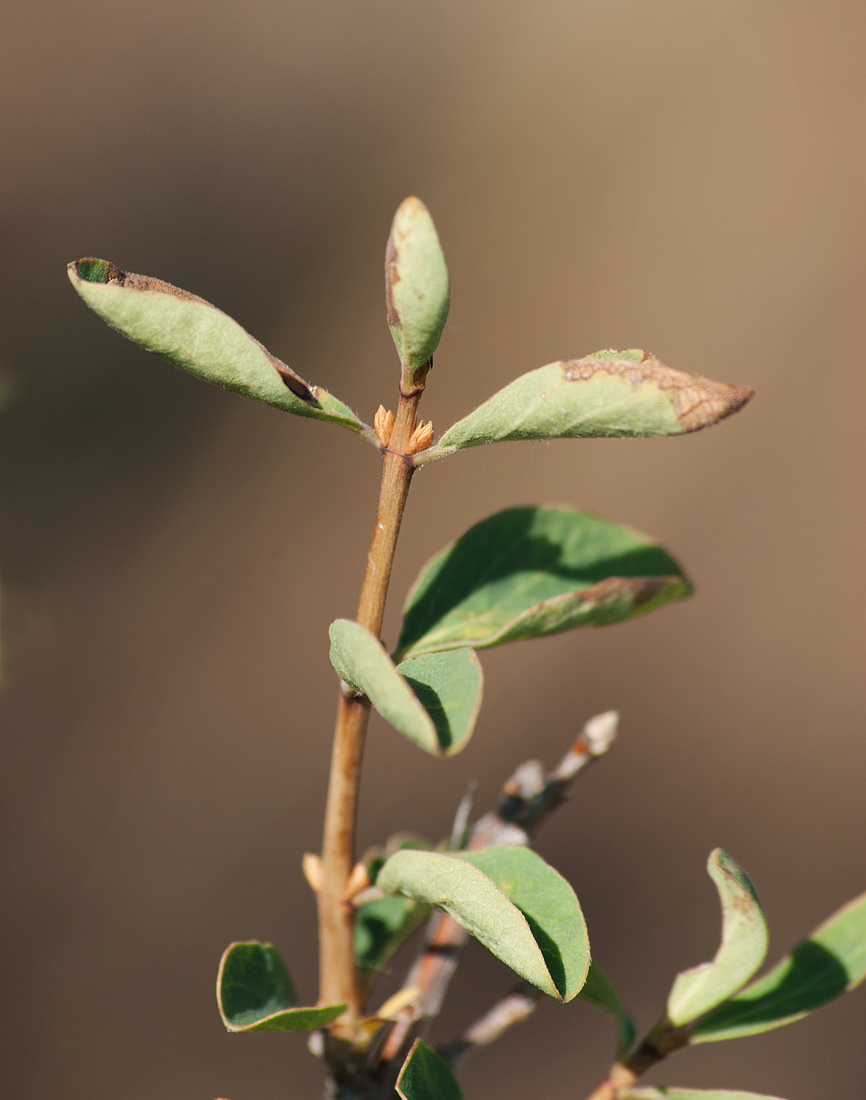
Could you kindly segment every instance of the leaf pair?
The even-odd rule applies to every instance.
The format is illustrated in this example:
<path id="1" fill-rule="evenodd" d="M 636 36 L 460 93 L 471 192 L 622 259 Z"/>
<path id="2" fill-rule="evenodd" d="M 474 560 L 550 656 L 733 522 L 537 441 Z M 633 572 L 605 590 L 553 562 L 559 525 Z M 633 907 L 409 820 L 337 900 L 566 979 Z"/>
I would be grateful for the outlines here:
<path id="1" fill-rule="evenodd" d="M 440 908 L 521 977 L 556 999 L 567 1001 L 577 995 L 586 980 L 589 963 L 589 942 L 579 903 L 569 883 L 535 853 L 524 847 L 506 847 L 451 854 L 403 850 L 390 857 L 379 873 L 376 886 L 387 894 L 400 894 Z"/>

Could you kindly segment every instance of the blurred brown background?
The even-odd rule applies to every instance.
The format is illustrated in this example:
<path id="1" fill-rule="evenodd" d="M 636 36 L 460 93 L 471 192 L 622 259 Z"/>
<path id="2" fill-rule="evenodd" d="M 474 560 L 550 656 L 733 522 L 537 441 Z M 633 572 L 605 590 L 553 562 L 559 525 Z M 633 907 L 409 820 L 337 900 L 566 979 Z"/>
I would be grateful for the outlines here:
<path id="1" fill-rule="evenodd" d="M 695 599 L 633 623 L 485 653 L 486 703 L 473 744 L 452 762 L 431 761 L 375 720 L 360 830 L 365 845 L 402 826 L 442 836 L 469 779 L 480 777 L 482 810 L 515 764 L 534 754 L 553 764 L 585 717 L 612 706 L 622 710 L 621 741 L 541 835 L 540 851 L 575 883 L 588 917 L 595 953 L 645 1027 L 653 1021 L 676 970 L 711 957 L 718 939 L 718 906 L 703 863 L 720 843 L 748 867 L 769 913 L 772 959 L 865 885 L 862 721 L 863 121 L 863 0 L 589 0 L 481 3 L 235 1 L 68 4 L 34 0 L 3 11 L 1 373 L 10 398 L 2 427 L 3 733 L 3 1095 L 21 1100 L 270 1100 L 319 1096 L 321 1071 L 298 1036 L 226 1036 L 211 992 L 220 951 L 233 938 L 273 939 L 305 997 L 315 996 L 314 902 L 300 874 L 299 853 L 317 848 L 336 688 L 327 657 L 326 624 L 355 610 L 379 475 L 376 454 L 348 432 L 291 417 L 202 385 L 113 335 L 79 302 L 66 281 L 65 262 L 88 253 L 172 281 L 218 303 L 304 376 L 330 388 L 367 418 L 394 395 L 398 367 L 384 321 L 381 264 L 391 214 L 405 194 L 421 194 L 435 216 L 453 276 L 452 313 L 423 406 L 439 431 L 524 369 L 609 346 L 646 346 L 671 365 L 758 389 L 747 411 L 707 433 L 675 440 L 504 445 L 451 458 L 417 477 L 395 576 L 386 637 L 395 639 L 399 604 L 423 559 L 483 515 L 510 504 L 557 501 L 585 507 L 654 534 L 681 558 L 698 585 Z M 671 1084 L 747 1088 L 800 1100 L 864 1095 L 864 991 L 789 1029 L 680 1054 L 650 1079 Z M 611 1057 L 612 1026 L 588 1007 L 546 1004 L 520 1032 L 466 1064 L 467 1100 L 530 1095 L 581 1100 Z M 509 975 L 475 948 L 454 985 L 440 1039 L 479 1014 Z"/>

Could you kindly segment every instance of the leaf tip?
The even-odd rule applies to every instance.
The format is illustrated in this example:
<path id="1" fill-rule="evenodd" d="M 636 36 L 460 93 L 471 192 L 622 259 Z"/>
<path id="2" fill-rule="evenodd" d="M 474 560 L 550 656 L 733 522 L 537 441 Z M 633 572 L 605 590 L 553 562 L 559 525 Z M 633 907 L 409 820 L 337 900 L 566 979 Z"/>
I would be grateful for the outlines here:
<path id="1" fill-rule="evenodd" d="M 67 271 L 70 279 L 73 283 L 86 282 L 101 284 L 105 284 L 122 277 L 123 273 L 113 264 L 109 261 L 93 257 L 85 257 L 67 264 Z"/>

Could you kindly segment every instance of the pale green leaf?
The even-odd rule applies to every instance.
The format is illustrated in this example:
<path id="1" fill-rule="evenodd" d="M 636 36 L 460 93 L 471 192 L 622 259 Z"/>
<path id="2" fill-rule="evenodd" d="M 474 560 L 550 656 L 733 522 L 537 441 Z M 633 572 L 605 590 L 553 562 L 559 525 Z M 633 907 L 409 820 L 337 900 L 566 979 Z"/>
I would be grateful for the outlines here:
<path id="1" fill-rule="evenodd" d="M 471 649 L 464 648 L 447 653 L 435 653 L 405 661 L 396 666 L 378 640 L 367 629 L 356 622 L 340 619 L 330 625 L 331 663 L 343 680 L 370 699 L 372 705 L 390 724 L 422 748 L 434 755 L 453 755 L 465 746 L 473 732 L 482 697 L 483 677 L 477 657 Z"/>
<path id="2" fill-rule="evenodd" d="M 376 884 L 384 893 L 401 894 L 438 906 L 516 973 L 555 998 L 567 999 L 579 989 L 581 959 L 588 956 L 582 919 L 573 892 L 569 900 L 562 896 L 561 877 L 527 849 L 513 849 L 531 858 L 523 860 L 526 876 L 545 881 L 538 910 L 530 900 L 525 914 L 474 861 L 466 856 L 404 850 L 391 857 L 379 873 Z M 503 884 L 523 900 L 527 892 L 526 887 L 517 881 L 511 863 L 511 883 L 503 880 Z M 578 939 L 575 945 L 554 942 L 552 935 L 566 928 Z M 558 913 L 550 903 L 551 898 L 557 899 L 563 908 Z M 488 866 L 494 867 L 497 856 L 488 856 Z"/>
<path id="3" fill-rule="evenodd" d="M 713 960 L 680 973 L 675 979 L 667 1004 L 667 1016 L 674 1025 L 680 1026 L 690 1022 L 714 1008 L 740 989 L 758 969 L 765 958 L 768 942 L 768 931 L 761 907 L 750 880 L 737 862 L 718 847 L 710 855 L 706 869 L 718 890 L 722 911 L 722 936 L 720 945 Z"/>
<path id="4" fill-rule="evenodd" d="M 567 881 L 531 849 L 515 846 L 456 853 L 462 858 L 481 870 L 523 914 L 541 951 L 550 974 L 562 999 L 568 1001 L 578 994 L 586 980 L 590 962 L 589 942 L 585 923 L 577 897 Z"/>
<path id="5" fill-rule="evenodd" d="M 600 352 L 579 360 L 558 361 L 520 376 L 446 431 L 436 446 L 424 454 L 425 462 L 461 449 L 500 441 L 603 436 L 630 437 L 662 436 L 686 433 L 709 426 L 738 410 L 754 395 L 751 390 L 710 381 L 698 375 L 673 370 L 642 350 Z"/>
<path id="6" fill-rule="evenodd" d="M 781 1098 L 764 1094 L 758 1094 L 737 1090 L 729 1090 L 644 1087 L 617 1092 L 617 1100 L 781 1100 Z"/>
<path id="7" fill-rule="evenodd" d="M 476 525 L 434 557 L 423 569 L 408 596 L 397 654 L 403 657 L 462 646 L 489 647 L 510 641 L 550 634 L 585 625 L 606 625 L 636 616 L 690 593 L 692 588 L 675 561 L 660 547 L 635 532 L 592 515 L 567 508 L 518 507 L 496 513 Z"/>
<path id="8" fill-rule="evenodd" d="M 236 321 L 206 301 L 157 279 L 122 271 L 108 261 L 88 258 L 67 265 L 69 278 L 79 295 L 102 319 L 132 341 L 199 378 L 264 403 L 303 416 L 332 422 L 364 435 L 379 446 L 370 429 L 359 421 L 353 411 L 321 387 L 309 385 L 253 338 Z"/>
<path id="9" fill-rule="evenodd" d="M 421 1039 L 416 1039 L 402 1068 L 396 1084 L 396 1091 L 403 1100 L 463 1100 L 458 1084 L 450 1067 L 428 1046 Z"/>
<path id="10" fill-rule="evenodd" d="M 629 1013 L 624 1009 L 608 979 L 593 960 L 590 965 L 586 981 L 579 994 L 582 999 L 611 1014 L 617 1022 L 618 1034 L 617 1059 L 622 1060 L 628 1053 L 634 1043 L 636 1032 L 635 1025 Z"/>
<path id="11" fill-rule="evenodd" d="M 449 306 L 449 277 L 445 260 L 432 219 L 425 205 L 417 197 L 410 197 L 403 202 L 396 212 L 387 244 L 385 264 L 387 319 L 399 355 L 404 366 L 403 389 L 409 393 L 414 387 L 413 380 L 414 370 L 427 362 L 437 347 L 447 318 Z"/>
<path id="12" fill-rule="evenodd" d="M 794 1022 L 860 984 L 866 977 L 866 892 L 851 901 L 831 916 L 768 973 L 753 982 L 694 1026 L 690 1042 L 697 1043 L 718 1041 L 757 1034 Z"/>
<path id="13" fill-rule="evenodd" d="M 328 1025 L 346 1010 L 346 1004 L 310 1007 L 299 1007 L 291 979 L 279 955 L 271 945 L 249 941 L 230 944 L 222 956 L 217 979 L 217 997 L 220 1014 L 227 1029 L 232 1032 L 304 1030 L 314 1030 Z"/>

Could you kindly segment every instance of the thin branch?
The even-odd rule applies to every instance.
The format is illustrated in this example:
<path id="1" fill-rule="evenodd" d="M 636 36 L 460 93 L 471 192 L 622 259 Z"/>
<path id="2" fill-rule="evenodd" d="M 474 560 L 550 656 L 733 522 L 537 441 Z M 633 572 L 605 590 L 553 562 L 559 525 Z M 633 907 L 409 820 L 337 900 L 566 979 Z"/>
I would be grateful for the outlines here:
<path id="1" fill-rule="evenodd" d="M 469 1050 L 476 1047 L 488 1045 L 500 1038 L 508 1029 L 528 1018 L 534 1011 L 539 1001 L 545 994 L 527 982 L 522 982 L 517 986 L 455 1040 L 439 1049 L 440 1054 L 454 1069 Z"/>
<path id="2" fill-rule="evenodd" d="M 566 799 L 569 787 L 586 768 L 606 753 L 615 739 L 618 715 L 613 710 L 590 719 L 556 768 L 546 776 L 541 765 L 536 760 L 520 765 L 504 785 L 497 809 L 481 818 L 471 829 L 467 849 L 478 850 L 494 846 L 528 844 L 548 815 Z M 408 1006 L 387 1037 L 382 1050 L 382 1064 L 392 1063 L 414 1036 L 420 1021 L 438 1015 L 449 983 L 457 964 L 457 954 L 469 936 L 451 917 L 437 911 L 430 920 L 422 949 L 403 984 L 419 991 L 412 1005 Z"/>
<path id="3" fill-rule="evenodd" d="M 355 863 L 355 833 L 360 772 L 370 707 L 368 698 L 344 693 L 339 701 L 326 807 L 322 855 L 322 879 L 318 897 L 320 944 L 320 1003 L 347 1003 L 348 1010 L 331 1028 L 332 1037 L 351 1040 L 362 1005 L 362 992 L 356 971 L 353 948 L 354 908 L 345 899 L 346 886 Z M 417 407 L 421 391 L 408 396 L 401 395 L 389 448 L 384 450 L 383 472 L 374 533 L 367 561 L 357 620 L 379 638 L 387 591 L 400 526 L 414 468 L 404 452 L 415 430 Z"/>

